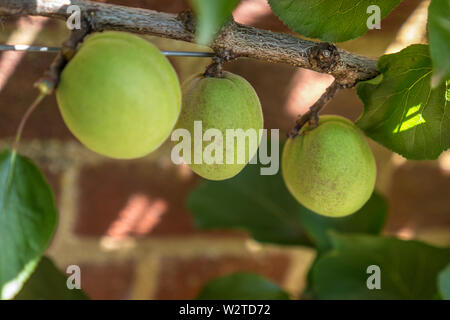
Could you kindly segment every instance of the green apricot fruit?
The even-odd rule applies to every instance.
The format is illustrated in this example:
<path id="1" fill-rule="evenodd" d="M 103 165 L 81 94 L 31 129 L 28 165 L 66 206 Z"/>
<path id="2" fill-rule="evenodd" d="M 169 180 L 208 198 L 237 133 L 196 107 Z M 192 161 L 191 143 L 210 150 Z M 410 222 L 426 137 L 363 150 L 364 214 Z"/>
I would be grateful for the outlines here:
<path id="1" fill-rule="evenodd" d="M 208 77 L 201 74 L 193 76 L 183 84 L 183 105 L 177 128 L 186 129 L 194 139 L 199 138 L 194 124 L 201 122 L 201 136 L 204 137 L 207 132 L 216 129 L 209 141 L 202 143 L 197 149 L 193 140 L 190 145 L 190 157 L 182 156 L 194 172 L 206 179 L 213 180 L 223 180 L 231 178 L 238 174 L 247 164 L 255 154 L 259 146 L 263 124 L 263 116 L 260 101 L 253 87 L 243 78 L 229 72 L 223 72 L 222 77 Z M 214 161 L 205 159 L 208 148 L 217 147 L 209 154 L 213 157 L 217 156 Z M 227 135 L 232 132 L 241 133 L 235 136 Z M 245 133 L 250 133 L 246 138 Z"/>
<path id="2" fill-rule="evenodd" d="M 177 75 L 168 60 L 155 46 L 141 38 L 128 33 L 111 31 L 93 34 L 87 37 L 76 54 L 63 70 L 56 94 L 59 107 L 63 118 L 70 131 L 88 148 L 98 153 L 112 158 L 127 159 L 142 157 L 159 147 L 170 134 L 177 121 L 181 108 L 181 89 Z"/>
<path id="3" fill-rule="evenodd" d="M 282 157 L 282 172 L 284 180 L 290 192 L 302 205 L 319 214 L 331 217 L 343 217 L 356 212 L 368 201 L 374 189 L 376 176 L 376 167 L 373 155 L 363 135 L 353 123 L 341 116 L 322 116 L 317 127 L 313 129 L 307 124 L 295 138 L 290 138 L 285 145 Z"/>

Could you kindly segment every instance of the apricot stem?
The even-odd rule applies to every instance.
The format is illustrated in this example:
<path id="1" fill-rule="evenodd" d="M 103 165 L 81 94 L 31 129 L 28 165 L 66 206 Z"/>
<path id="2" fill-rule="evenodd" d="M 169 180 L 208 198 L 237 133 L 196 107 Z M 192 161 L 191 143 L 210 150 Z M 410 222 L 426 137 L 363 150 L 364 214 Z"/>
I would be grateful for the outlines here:
<path id="1" fill-rule="evenodd" d="M 309 123 L 311 128 L 313 129 L 318 126 L 319 117 L 319 113 L 325 106 L 328 102 L 332 100 L 338 90 L 345 87 L 334 81 L 326 90 L 324 94 L 310 107 L 309 111 L 300 116 L 298 120 L 296 121 L 296 125 L 293 129 L 288 136 L 291 138 L 295 138 L 306 123 Z"/>

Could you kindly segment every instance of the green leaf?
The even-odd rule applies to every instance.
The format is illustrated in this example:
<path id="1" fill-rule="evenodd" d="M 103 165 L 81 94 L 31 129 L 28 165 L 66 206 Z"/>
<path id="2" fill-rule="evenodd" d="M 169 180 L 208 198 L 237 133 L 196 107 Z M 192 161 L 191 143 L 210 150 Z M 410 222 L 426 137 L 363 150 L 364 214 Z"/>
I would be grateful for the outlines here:
<path id="1" fill-rule="evenodd" d="M 84 300 L 89 299 L 81 289 L 70 290 L 67 286 L 67 278 L 54 264 L 49 258 L 43 257 L 39 263 L 35 271 L 28 280 L 20 292 L 15 298 L 15 300 Z"/>
<path id="2" fill-rule="evenodd" d="M 309 299 L 315 299 L 315 294 L 312 285 L 312 270 L 314 270 L 314 266 L 324 253 L 332 249 L 333 246 L 331 237 L 336 231 L 342 234 L 351 233 L 365 234 L 372 235 L 376 235 L 380 234 L 384 226 L 387 216 L 388 208 L 387 203 L 384 197 L 374 192 L 369 200 L 359 211 L 352 215 L 340 218 L 332 218 L 310 213 L 305 213 L 302 217 L 302 224 L 314 242 L 318 252 L 316 257 L 307 275 L 307 281 L 308 285 L 302 294 L 303 297 Z"/>
<path id="3" fill-rule="evenodd" d="M 385 202 L 381 196 L 374 194 L 365 206 L 356 213 L 350 216 L 342 218 L 332 218 L 320 216 L 299 204 L 291 195 L 285 185 L 280 171 L 274 176 L 260 175 L 260 165 L 247 165 L 239 175 L 231 179 L 219 182 L 209 181 L 202 184 L 192 191 L 188 199 L 188 208 L 193 214 L 196 226 L 202 229 L 242 229 L 248 231 L 256 241 L 288 245 L 316 245 L 321 252 L 329 248 L 329 242 L 327 231 L 332 230 L 343 232 L 371 233 L 378 234 L 383 226 L 387 210 Z"/>
<path id="4" fill-rule="evenodd" d="M 440 292 L 441 295 L 444 300 L 450 300 L 450 264 L 448 264 L 446 268 L 440 272 L 438 279 L 439 283 L 438 284 Z"/>
<path id="5" fill-rule="evenodd" d="M 202 290 L 197 299 L 200 300 L 289 300 L 289 295 L 277 285 L 270 281 L 258 275 L 249 273 L 236 273 L 215 279 L 208 283 Z"/>
<path id="6" fill-rule="evenodd" d="M 359 211 L 352 215 L 340 218 L 332 218 L 323 216 L 310 212 L 305 211 L 302 215 L 302 224 L 314 242 L 319 252 L 324 252 L 332 248 L 330 236 L 331 231 L 342 233 L 360 233 L 377 235 L 381 232 L 385 223 L 387 215 L 387 204 L 385 200 L 381 195 L 374 193 L 367 203 Z"/>
<path id="7" fill-rule="evenodd" d="M 324 254 L 314 266 L 313 275 L 313 288 L 319 299 L 434 299 L 437 295 L 438 291 L 436 278 L 438 274 L 450 261 L 450 248 L 438 248 L 416 241 L 404 241 L 394 238 L 388 238 L 363 235 L 338 235 L 334 234 L 333 239 L 335 249 Z M 373 265 L 378 266 L 380 270 L 381 289 L 368 289 L 367 283 L 373 272 L 367 272 L 367 268 Z"/>
<path id="8" fill-rule="evenodd" d="M 429 39 L 431 56 L 433 61 L 433 76 L 432 81 L 433 87 L 436 87 L 444 81 L 450 79 L 450 60 L 449 56 L 450 48 L 450 0 L 433 0 L 429 7 L 428 21 Z"/>
<path id="9" fill-rule="evenodd" d="M 280 173 L 272 176 L 266 175 L 260 175 L 260 165 L 247 165 L 241 173 L 232 179 L 218 182 L 214 181 L 208 181 L 202 184 L 192 191 L 188 199 L 188 207 L 194 216 L 196 226 L 203 229 L 219 228 L 226 229 L 243 229 L 251 233 L 254 239 L 263 242 L 294 245 L 299 244 L 311 244 L 301 224 L 301 211 L 305 209 L 299 205 L 286 188 Z"/>
<path id="10" fill-rule="evenodd" d="M 402 0 L 361 0 L 357 1 L 353 0 L 327 1 L 319 0 L 268 0 L 274 13 L 292 30 L 302 35 L 312 38 L 318 38 L 325 41 L 334 42 L 340 42 L 356 38 L 365 34 L 368 30 L 367 22 L 374 12 L 367 13 L 369 6 L 376 5 L 380 8 L 380 19 L 386 17 Z"/>
<path id="11" fill-rule="evenodd" d="M 450 113 L 448 109 L 448 100 L 445 96 L 449 94 L 450 82 L 444 83 L 435 89 L 431 89 L 430 81 L 432 72 L 428 46 L 424 45 L 412 45 L 398 53 L 382 56 L 378 62 L 378 67 L 383 76 L 374 80 L 360 83 L 357 88 L 358 95 L 364 103 L 364 112 L 356 124 L 370 137 L 383 145 L 407 158 L 416 160 L 435 159 L 445 150 L 450 147 Z"/>
<path id="12" fill-rule="evenodd" d="M 55 230 L 57 219 L 57 214 L 51 190 L 38 168 L 29 159 L 7 150 L 0 154 L 0 280 L 0 299 L 10 299 L 20 290 L 23 284 L 34 271 Z"/>
<path id="13" fill-rule="evenodd" d="M 230 17 L 233 10 L 238 4 L 240 0 L 191 0 L 192 6 L 196 14 L 197 32 L 196 39 L 199 44 L 206 45 L 212 42 L 217 33 Z"/>

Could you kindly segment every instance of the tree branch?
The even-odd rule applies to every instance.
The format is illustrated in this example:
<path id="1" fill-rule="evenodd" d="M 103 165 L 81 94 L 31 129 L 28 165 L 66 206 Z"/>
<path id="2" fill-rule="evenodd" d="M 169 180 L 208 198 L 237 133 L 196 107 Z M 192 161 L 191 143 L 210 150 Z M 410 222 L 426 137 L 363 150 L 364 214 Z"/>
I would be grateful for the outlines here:
<path id="1" fill-rule="evenodd" d="M 296 125 L 293 130 L 289 133 L 289 137 L 292 138 L 296 137 L 304 125 L 309 122 L 312 129 L 313 128 L 317 127 L 319 118 L 319 113 L 325 106 L 328 102 L 332 100 L 339 89 L 343 88 L 343 86 L 339 85 L 335 80 L 326 90 L 324 94 L 310 107 L 309 111 L 305 113 L 296 121 Z"/>
<path id="2" fill-rule="evenodd" d="M 353 54 L 326 43 L 319 43 L 301 39 L 287 34 L 277 33 L 242 25 L 231 21 L 221 32 L 211 46 L 216 53 L 223 52 L 232 53 L 233 57 L 246 57 L 274 63 L 284 63 L 299 67 L 333 75 L 338 84 L 348 87 L 354 86 L 358 81 L 367 80 L 377 76 L 376 61 L 368 58 Z M 89 16 L 94 31 L 107 30 L 118 30 L 152 35 L 191 42 L 195 41 L 193 17 L 188 13 L 183 13 L 176 15 L 148 10 L 81 0 L 0 0 L 0 15 L 30 15 L 43 16 L 65 20 L 69 17 L 67 7 L 71 5 L 78 5 L 85 17 Z"/>

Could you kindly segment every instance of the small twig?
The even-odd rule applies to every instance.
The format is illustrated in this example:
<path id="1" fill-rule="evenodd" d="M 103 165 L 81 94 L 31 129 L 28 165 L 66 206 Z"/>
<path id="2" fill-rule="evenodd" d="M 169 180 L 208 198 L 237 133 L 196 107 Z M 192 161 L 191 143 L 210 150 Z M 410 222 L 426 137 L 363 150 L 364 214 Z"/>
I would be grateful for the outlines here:
<path id="1" fill-rule="evenodd" d="M 216 55 L 213 59 L 213 63 L 212 63 L 207 67 L 205 72 L 204 75 L 206 77 L 214 77 L 219 78 L 223 76 L 223 64 L 232 60 L 236 57 L 235 56 L 232 51 L 228 50 L 221 50 L 216 53 Z"/>
<path id="2" fill-rule="evenodd" d="M 305 113 L 296 121 L 296 125 L 293 129 L 289 134 L 289 138 L 293 138 L 297 136 L 304 125 L 309 122 L 311 129 L 317 127 L 319 118 L 319 113 L 325 106 L 330 100 L 332 100 L 338 90 L 345 87 L 341 85 L 340 86 L 335 80 L 326 90 L 324 94 L 310 107 L 309 111 Z"/>
<path id="3" fill-rule="evenodd" d="M 22 133 L 26 123 L 30 116 L 40 103 L 47 95 L 51 94 L 58 84 L 60 79 L 60 75 L 64 67 L 73 56 L 75 54 L 78 44 L 83 41 L 84 37 L 88 34 L 91 29 L 89 24 L 84 20 L 82 29 L 73 31 L 68 39 L 64 43 L 60 51 L 57 56 L 43 76 L 34 85 L 39 89 L 40 93 L 36 99 L 28 109 L 22 118 L 17 131 L 13 149 L 17 150 L 19 145 Z"/>

